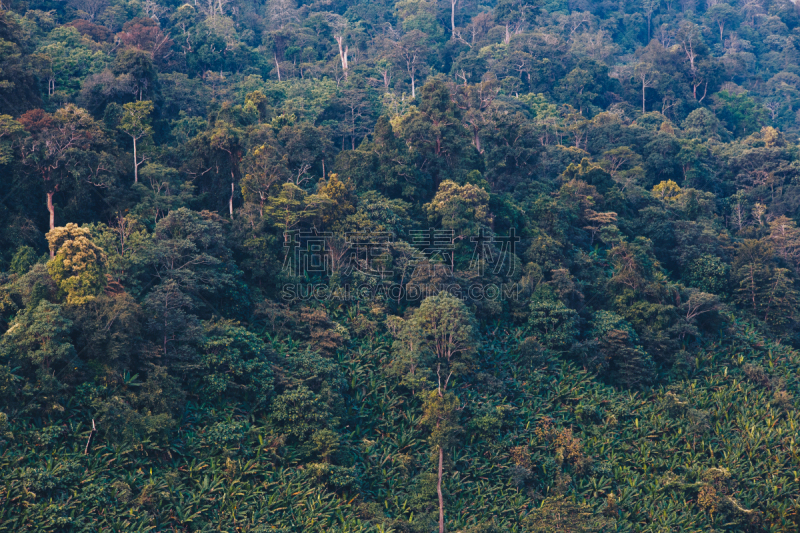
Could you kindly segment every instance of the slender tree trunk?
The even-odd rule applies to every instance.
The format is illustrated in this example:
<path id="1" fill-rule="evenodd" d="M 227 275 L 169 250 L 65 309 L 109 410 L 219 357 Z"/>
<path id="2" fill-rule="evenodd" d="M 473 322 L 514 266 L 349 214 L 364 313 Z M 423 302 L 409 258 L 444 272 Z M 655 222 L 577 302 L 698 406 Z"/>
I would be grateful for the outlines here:
<path id="1" fill-rule="evenodd" d="M 439 533 L 445 533 L 444 516 L 444 505 L 442 489 L 443 465 L 443 449 L 440 445 L 439 450 L 438 477 L 437 484 L 437 489 L 439 504 Z"/>
<path id="2" fill-rule="evenodd" d="M 281 75 L 280 66 L 277 57 L 276 53 L 274 56 L 274 58 L 277 70 L 278 80 L 281 81 Z"/>
<path id="3" fill-rule="evenodd" d="M 135 183 L 138 183 L 138 167 L 139 165 L 137 157 L 137 151 L 136 138 L 132 136 L 133 140 L 133 151 L 134 161 L 135 179 Z"/>
<path id="4" fill-rule="evenodd" d="M 642 93 L 642 109 L 643 115 L 646 111 L 645 107 L 646 97 L 645 99 L 646 91 L 646 84 L 643 80 Z"/>
<path id="5" fill-rule="evenodd" d="M 89 435 L 85 449 L 84 454 L 84 455 L 88 455 L 89 452 L 96 433 L 96 428 L 94 419 L 92 419 L 92 428 Z"/>
<path id="6" fill-rule="evenodd" d="M 234 183 L 232 180 L 231 185 L 231 194 L 229 200 L 229 210 L 230 218 L 233 219 L 233 209 L 234 189 Z"/>
<path id="7" fill-rule="evenodd" d="M 455 31 L 455 11 L 457 3 L 458 0 L 451 0 L 451 38 L 454 40 L 456 36 Z"/>
<path id="8" fill-rule="evenodd" d="M 323 160 L 322 158 L 322 167 L 323 179 L 326 179 L 325 162 L 324 158 Z"/>
<path id="9" fill-rule="evenodd" d="M 53 199 L 54 191 L 48 191 L 47 194 L 47 206 L 49 213 L 49 226 L 50 230 L 54 229 L 54 221 L 55 217 Z M 53 250 L 51 250 L 51 257 L 55 256 Z"/>
<path id="10" fill-rule="evenodd" d="M 345 78 L 347 78 L 348 72 L 348 54 L 349 48 L 346 44 L 343 49 L 343 44 L 344 36 L 337 36 L 335 38 L 338 44 L 341 62 Z"/>
<path id="11" fill-rule="evenodd" d="M 415 98 L 415 78 L 413 73 L 411 76 L 412 95 L 412 98 Z"/>

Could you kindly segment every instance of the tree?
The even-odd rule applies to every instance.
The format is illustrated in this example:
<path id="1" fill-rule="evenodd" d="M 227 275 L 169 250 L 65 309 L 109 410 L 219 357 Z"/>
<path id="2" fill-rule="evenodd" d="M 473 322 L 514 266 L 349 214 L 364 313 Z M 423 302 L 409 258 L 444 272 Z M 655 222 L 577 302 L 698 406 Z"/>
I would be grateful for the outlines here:
<path id="1" fill-rule="evenodd" d="M 330 423 L 330 411 L 323 398 L 320 394 L 316 394 L 305 385 L 301 385 L 296 388 L 285 391 L 276 397 L 270 409 L 272 419 L 289 435 L 303 440 L 322 428 L 328 427 Z"/>
<path id="2" fill-rule="evenodd" d="M 770 289 L 771 270 L 769 262 L 774 253 L 768 243 L 752 239 L 746 239 L 737 245 L 733 266 L 733 277 L 737 284 L 735 299 L 741 305 L 751 309 L 754 315 L 758 316 L 765 312 L 766 295 Z"/>
<path id="3" fill-rule="evenodd" d="M 123 31 L 116 37 L 122 44 L 149 52 L 152 60 L 157 64 L 163 64 L 169 57 L 172 53 L 173 41 L 161 31 L 157 21 L 153 18 L 142 18 L 140 19 L 134 19 L 126 23 L 123 27 Z M 150 5 L 158 6 L 152 0 L 148 0 Z"/>
<path id="4" fill-rule="evenodd" d="M 487 230 L 491 227 L 493 219 L 492 214 L 489 209 L 489 194 L 482 188 L 469 183 L 461 186 L 450 180 L 445 180 L 440 184 L 435 196 L 431 202 L 423 206 L 428 215 L 428 220 L 433 223 L 439 223 L 443 229 L 453 230 L 457 242 L 470 242 L 468 238 L 480 236 L 482 230 Z"/>
<path id="5" fill-rule="evenodd" d="M 10 163 L 13 159 L 13 144 L 24 132 L 24 128 L 22 124 L 16 121 L 10 115 L 0 115 L 0 165 L 4 165 Z"/>
<path id="6" fill-rule="evenodd" d="M 106 61 L 102 53 L 93 52 L 77 28 L 69 26 L 61 26 L 49 33 L 49 44 L 40 47 L 39 52 L 47 59 L 48 67 L 46 71 L 48 86 L 48 96 L 52 98 L 68 98 L 80 90 L 82 79 L 90 72 L 92 67 L 99 60 Z M 56 92 L 57 86 L 60 91 Z"/>
<path id="7" fill-rule="evenodd" d="M 49 273 L 59 287 L 67 296 L 67 304 L 82 304 L 89 301 L 101 293 L 106 285 L 105 267 L 106 263 L 106 253 L 91 241 L 91 232 L 86 228 L 82 228 L 73 223 L 69 223 L 64 227 L 56 227 L 46 234 L 53 259 L 47 264 Z"/>
<path id="8" fill-rule="evenodd" d="M 26 35 L 26 32 L 17 21 L 21 18 L 17 16 L 0 2 L 0 114 L 9 114 L 15 116 L 27 110 L 41 105 L 37 75 L 45 65 L 40 61 L 41 57 L 31 54 L 33 44 Z"/>
<path id="9" fill-rule="evenodd" d="M 697 288 L 708 293 L 717 294 L 724 294 L 727 288 L 730 266 L 717 257 L 712 255 L 704 254 L 690 262 L 683 274 L 684 281 L 687 285 Z"/>
<path id="10" fill-rule="evenodd" d="M 278 148 L 270 144 L 264 144 L 251 150 L 245 158 L 243 164 L 245 171 L 245 176 L 241 181 L 242 193 L 246 202 L 252 202 L 256 201 L 259 205 L 261 216 L 264 217 L 264 208 L 269 197 L 269 192 L 275 185 L 289 180 L 290 174 L 287 165 L 288 159 L 286 155 L 281 153 Z"/>
<path id="11" fill-rule="evenodd" d="M 139 166 L 147 159 L 143 156 L 140 161 L 137 156 L 137 141 L 141 139 L 149 137 L 152 133 L 152 129 L 149 118 L 154 108 L 152 101 L 139 101 L 125 104 L 123 107 L 123 114 L 120 122 L 119 129 L 126 133 L 133 140 L 133 156 L 135 179 L 134 183 L 138 183 L 138 172 Z"/>
<path id="12" fill-rule="evenodd" d="M 584 503 L 575 503 L 567 496 L 555 496 L 544 499 L 539 506 L 535 507 L 525 519 L 526 530 L 532 533 L 554 533 L 558 532 L 581 533 L 593 533 L 611 531 L 616 528 L 612 520 L 595 513 L 590 506 Z"/>
<path id="13" fill-rule="evenodd" d="M 693 23 L 685 19 L 681 23 L 676 37 L 686 58 L 689 63 L 689 72 L 693 77 L 696 72 L 696 63 L 700 50 L 703 45 L 700 29 Z"/>
<path id="14" fill-rule="evenodd" d="M 215 150 L 223 152 L 227 154 L 229 160 L 230 180 L 230 194 L 228 202 L 229 216 L 233 219 L 233 203 L 235 191 L 235 183 L 242 152 L 242 132 L 226 121 L 219 120 L 210 134 L 210 147 Z"/>
<path id="15" fill-rule="evenodd" d="M 456 37 L 455 20 L 456 7 L 458 3 L 458 0 L 449 0 L 450 5 L 451 9 L 450 19 L 451 25 L 451 39 L 455 41 Z"/>
<path id="16" fill-rule="evenodd" d="M 155 285 L 144 298 L 143 305 L 148 315 L 147 327 L 154 335 L 158 342 L 162 356 L 183 365 L 194 359 L 202 339 L 202 327 L 196 313 L 200 311 L 220 315 L 219 307 L 235 305 L 237 300 L 247 298 L 246 294 L 238 294 L 233 291 L 239 270 L 231 260 L 231 252 L 225 244 L 218 217 L 206 211 L 202 215 L 185 208 L 180 208 L 172 211 L 157 223 L 151 239 L 138 253 L 137 262 L 143 263 L 150 274 L 149 285 Z"/>
<path id="17" fill-rule="evenodd" d="M 50 368 L 55 363 L 69 359 L 74 355 L 75 351 L 69 335 L 73 324 L 63 313 L 61 306 L 42 299 L 35 308 L 29 308 L 19 314 L 10 325 L 8 331 L 3 335 L 2 342 L 16 351 L 20 359 L 27 360 L 47 372 L 51 372 Z"/>
<path id="18" fill-rule="evenodd" d="M 376 190 L 389 197 L 402 197 L 420 200 L 430 193 L 425 174 L 415 167 L 413 158 L 406 143 L 396 135 L 393 126 L 386 116 L 381 116 L 376 123 L 372 137 L 355 150 L 343 151 L 337 155 L 334 170 L 337 174 L 351 178 L 359 190 Z"/>
<path id="19" fill-rule="evenodd" d="M 439 533 L 445 533 L 444 510 L 444 496 L 442 488 L 442 484 L 444 465 L 444 449 L 453 444 L 455 436 L 461 428 L 457 424 L 459 404 L 458 398 L 451 392 L 439 390 L 428 391 L 423 397 L 424 410 L 421 422 L 430 427 L 431 431 L 429 442 L 438 452 L 437 483 L 437 494 L 439 502 Z"/>
<path id="20" fill-rule="evenodd" d="M 430 441 L 438 450 L 437 491 L 439 502 L 439 532 L 444 533 L 444 501 L 442 487 L 444 448 L 449 445 L 454 434 L 458 428 L 456 421 L 458 399 L 447 390 L 451 377 L 469 372 L 473 365 L 473 356 L 479 346 L 474 319 L 462 301 L 446 292 L 442 292 L 437 295 L 426 298 L 402 328 L 407 340 L 411 334 L 417 336 L 419 343 L 417 349 L 429 352 L 435 365 L 438 385 L 436 389 L 425 394 L 425 413 L 423 419 L 432 429 Z"/>
<path id="21" fill-rule="evenodd" d="M 349 70 L 349 63 L 348 59 L 349 47 L 345 41 L 348 29 L 348 21 L 343 17 L 336 15 L 332 15 L 331 20 L 331 24 L 334 30 L 334 38 L 338 46 L 342 69 L 344 73 L 345 78 L 347 78 Z"/>
<path id="22" fill-rule="evenodd" d="M 349 137 L 351 149 L 355 150 L 357 144 L 371 132 L 374 124 L 371 115 L 366 91 L 348 88 L 343 90 L 340 97 L 336 100 L 338 104 L 344 112 L 344 120 L 340 120 L 340 131 L 344 142 L 344 137 Z"/>
<path id="23" fill-rule="evenodd" d="M 639 337 L 630 324 L 620 316 L 615 313 L 607 311 L 597 311 L 592 321 L 592 328 L 589 334 L 598 344 L 601 357 L 598 367 L 607 368 L 615 383 L 624 387 L 637 387 L 651 383 L 655 375 L 655 365 L 651 357 L 639 344 Z"/>
<path id="24" fill-rule="evenodd" d="M 728 25 L 735 23 L 739 14 L 738 10 L 726 3 L 717 3 L 706 10 L 706 17 L 719 27 L 720 42 L 724 44 L 724 28 Z"/>
<path id="25" fill-rule="evenodd" d="M 654 13 L 659 6 L 662 0 L 642 0 L 642 6 L 643 12 L 647 21 L 647 28 L 648 32 L 647 37 L 647 42 L 649 43 L 652 37 L 651 25 L 651 21 Z"/>
<path id="26" fill-rule="evenodd" d="M 559 299 L 555 295 L 550 287 L 545 286 L 538 289 L 531 298 L 528 326 L 529 330 L 543 346 L 553 350 L 567 350 L 575 341 L 578 333 L 577 322 L 577 312 L 567 306 Z"/>
<path id="27" fill-rule="evenodd" d="M 433 355 L 441 390 L 446 390 L 450 378 L 454 375 L 464 374 L 472 368 L 472 358 L 478 347 L 476 325 L 471 314 L 462 301 L 446 292 L 426 298 L 409 321 L 409 326 L 418 332 L 421 349 L 427 350 Z"/>
<path id="28" fill-rule="evenodd" d="M 153 64 L 151 54 L 135 48 L 124 48 L 117 53 L 112 66 L 112 73 L 119 78 L 124 78 L 128 90 L 139 101 L 144 101 L 147 94 L 149 100 L 155 100 L 160 90 L 157 70 Z"/>
<path id="29" fill-rule="evenodd" d="M 772 272 L 764 295 L 763 312 L 762 320 L 778 331 L 793 331 L 797 321 L 796 316 L 800 297 L 788 270 L 783 268 L 775 268 Z"/>
<path id="30" fill-rule="evenodd" d="M 154 289 L 148 293 L 143 302 L 143 306 L 147 314 L 146 328 L 158 341 L 160 356 L 164 358 L 177 370 L 186 370 L 186 365 L 195 358 L 196 350 L 202 339 L 202 331 L 200 322 L 193 312 L 196 306 L 191 297 L 182 290 L 179 279 L 166 279 Z"/>
<path id="31" fill-rule="evenodd" d="M 32 110 L 21 116 L 20 121 L 30 135 L 23 142 L 21 148 L 22 161 L 38 175 L 45 189 L 47 200 L 47 207 L 50 215 L 49 226 L 51 230 L 55 227 L 55 210 L 53 200 L 55 193 L 63 189 L 72 181 L 84 181 L 86 176 L 111 170 L 104 167 L 97 149 L 102 148 L 106 141 L 102 128 L 86 111 L 69 103 L 51 115 L 41 110 Z"/>
<path id="32" fill-rule="evenodd" d="M 401 136 L 407 144 L 409 153 L 415 160 L 415 164 L 420 171 L 424 171 L 433 178 L 431 185 L 437 189 L 441 182 L 449 178 L 456 182 L 464 182 L 471 170 L 478 170 L 482 168 L 469 134 L 460 122 L 461 114 L 453 99 L 449 87 L 443 79 L 437 77 L 429 81 L 422 87 L 417 109 L 404 115 L 398 125 Z"/>
<path id="33" fill-rule="evenodd" d="M 418 72 L 423 68 L 426 63 L 429 52 L 428 41 L 428 36 L 420 30 L 416 29 L 404 35 L 393 47 L 394 51 L 393 54 L 396 61 L 405 67 L 407 73 L 410 79 L 411 85 L 412 98 L 416 98 L 416 85 Z"/>
<path id="34" fill-rule="evenodd" d="M 643 63 L 638 63 L 634 69 L 634 76 L 641 86 L 642 96 L 642 113 L 646 113 L 646 89 L 656 87 L 658 79 L 656 72 L 651 64 Z"/>
<path id="35" fill-rule="evenodd" d="M 591 232 L 591 239 L 590 246 L 592 245 L 596 234 L 604 228 L 616 224 L 617 220 L 617 213 L 613 212 L 597 212 L 590 209 L 585 209 L 584 216 L 591 225 L 583 227 Z"/>
<path id="36" fill-rule="evenodd" d="M 319 215 L 326 206 L 330 204 L 330 199 L 322 195 L 316 194 L 310 195 L 293 183 L 284 183 L 278 195 L 270 198 L 268 203 L 264 210 L 265 216 L 271 221 L 274 226 L 286 232 L 296 229 L 301 225 Z"/>
<path id="37" fill-rule="evenodd" d="M 653 187 L 652 192 L 653 196 L 664 202 L 676 199 L 682 192 L 680 187 L 672 180 L 667 180 L 659 183 Z"/>
<path id="38" fill-rule="evenodd" d="M 791 219 L 785 216 L 780 216 L 769 223 L 770 229 L 769 239 L 778 256 L 796 269 L 800 267 L 800 230 L 795 222 Z"/>
<path id="39" fill-rule="evenodd" d="M 469 85 L 465 84 L 457 87 L 454 92 L 459 107 L 462 111 L 464 116 L 464 122 L 471 127 L 473 134 L 473 144 L 478 151 L 483 153 L 480 138 L 480 131 L 486 123 L 488 118 L 487 115 L 498 93 L 498 87 L 495 81 L 482 81 L 474 85 Z"/>
<path id="40" fill-rule="evenodd" d="M 219 396 L 225 395 L 247 399 L 255 406 L 262 407 L 268 403 L 273 391 L 273 377 L 271 364 L 267 357 L 268 348 L 262 339 L 232 320 L 215 320 L 204 324 L 205 336 L 201 349 L 201 362 L 203 366 L 203 379 L 209 392 Z"/>
<path id="41" fill-rule="evenodd" d="M 291 179 L 298 186 L 311 179 L 313 171 L 318 177 L 324 170 L 326 156 L 331 148 L 329 130 L 324 127 L 315 126 L 308 122 L 304 121 L 296 124 L 292 123 L 280 126 L 277 137 L 283 148 L 283 152 L 287 157 L 287 167 L 292 174 Z"/>
<path id="42" fill-rule="evenodd" d="M 99 14 L 100 15 L 108 5 L 108 0 L 70 0 L 70 5 L 76 9 L 81 17 L 93 22 Z"/>

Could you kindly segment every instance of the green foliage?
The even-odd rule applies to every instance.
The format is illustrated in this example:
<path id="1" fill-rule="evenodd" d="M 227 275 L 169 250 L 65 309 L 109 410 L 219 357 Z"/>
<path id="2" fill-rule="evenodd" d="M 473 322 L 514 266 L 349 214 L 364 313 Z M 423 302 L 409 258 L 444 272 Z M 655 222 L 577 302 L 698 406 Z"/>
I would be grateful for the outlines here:
<path id="1" fill-rule="evenodd" d="M 268 402 L 273 390 L 273 382 L 271 364 L 267 357 L 268 346 L 257 336 L 233 321 L 226 320 L 206 323 L 203 343 L 200 359 L 203 366 L 202 375 L 208 392 L 215 396 L 225 394 L 251 396 L 255 405 L 264 405 Z"/>
<path id="2" fill-rule="evenodd" d="M 687 284 L 713 294 L 723 294 L 727 291 L 729 267 L 720 258 L 709 255 L 703 255 L 694 260 L 688 267 L 684 274 L 684 279 Z"/>
<path id="3" fill-rule="evenodd" d="M 130 102 L 123 106 L 123 113 L 120 121 L 119 128 L 132 137 L 137 138 L 143 137 L 152 133 L 152 128 L 149 123 L 149 116 L 153 111 L 153 103 L 149 101 Z"/>
<path id="4" fill-rule="evenodd" d="M 38 261 L 38 257 L 32 247 L 28 246 L 21 246 L 16 251 L 11 261 L 10 266 L 11 271 L 18 275 L 25 274 L 31 267 L 34 264 Z"/>
<path id="5" fill-rule="evenodd" d="M 35 308 L 29 308 L 17 315 L 3 336 L 3 344 L 12 350 L 16 360 L 31 363 L 46 370 L 56 363 L 67 361 L 74 355 L 75 351 L 69 336 L 73 323 L 62 313 L 62 306 L 41 300 Z"/>
<path id="6" fill-rule="evenodd" d="M 578 332 L 577 325 L 577 313 L 568 307 L 547 288 L 541 288 L 532 295 L 530 306 L 530 315 L 528 321 L 529 332 L 545 347 L 555 350 L 567 350 L 574 341 Z"/>
<path id="7" fill-rule="evenodd" d="M 461 429 L 458 423 L 459 411 L 458 413 L 459 399 L 451 392 L 442 393 L 438 390 L 432 390 L 423 394 L 423 414 L 421 420 L 431 431 L 429 442 L 435 449 L 449 447 L 454 443 L 454 438 Z"/>
<path id="8" fill-rule="evenodd" d="M 800 20 L 793 2 L 566 2 L 340 2 L 310 6 L 286 1 L 186 3 L 116 0 L 3 2 L 0 15 L 0 292 L 0 531 L 280 531 L 372 533 L 575 531 L 798 531 L 797 404 L 800 337 L 800 81 L 795 40 Z"/>
<path id="9" fill-rule="evenodd" d="M 438 378 L 439 388 L 445 387 L 451 375 L 459 376 L 468 372 L 474 365 L 473 357 L 479 346 L 474 318 L 463 302 L 446 292 L 442 292 L 437 295 L 426 298 L 403 327 L 402 335 L 408 340 L 415 339 L 418 345 L 411 345 L 409 350 L 427 352 L 432 358 L 430 365 L 435 368 Z"/>
<path id="10" fill-rule="evenodd" d="M 589 506 L 573 502 L 563 497 L 546 498 L 539 507 L 533 510 L 530 516 L 526 519 L 528 530 L 534 533 L 550 533 L 558 531 L 568 531 L 577 533 L 588 532 L 614 531 L 615 527 L 613 522 L 601 516 L 596 515 Z"/>
<path id="11" fill-rule="evenodd" d="M 48 272 L 59 287 L 66 295 L 68 303 L 77 305 L 88 301 L 97 296 L 106 286 L 105 270 L 106 256 L 102 249 L 93 243 L 91 239 L 91 232 L 86 228 L 82 228 L 70 222 L 67 226 L 54 228 L 46 235 L 53 257 L 48 264 Z"/>
<path id="12" fill-rule="evenodd" d="M 329 422 L 330 412 L 322 398 L 303 385 L 299 387 L 286 391 L 276 397 L 273 403 L 271 416 L 282 430 L 288 434 L 302 440 L 319 430 L 324 428 Z"/>

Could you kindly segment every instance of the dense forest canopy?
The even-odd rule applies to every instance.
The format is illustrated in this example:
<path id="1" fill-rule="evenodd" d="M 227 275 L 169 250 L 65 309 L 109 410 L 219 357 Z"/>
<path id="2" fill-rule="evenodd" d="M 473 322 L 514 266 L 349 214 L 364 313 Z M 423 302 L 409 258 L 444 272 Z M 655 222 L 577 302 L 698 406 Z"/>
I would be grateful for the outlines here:
<path id="1" fill-rule="evenodd" d="M 793 531 L 800 529 L 800 457 L 797 449 L 800 335 L 800 8 L 789 0 L 191 0 L 0 0 L 0 531 L 556 532 Z"/>

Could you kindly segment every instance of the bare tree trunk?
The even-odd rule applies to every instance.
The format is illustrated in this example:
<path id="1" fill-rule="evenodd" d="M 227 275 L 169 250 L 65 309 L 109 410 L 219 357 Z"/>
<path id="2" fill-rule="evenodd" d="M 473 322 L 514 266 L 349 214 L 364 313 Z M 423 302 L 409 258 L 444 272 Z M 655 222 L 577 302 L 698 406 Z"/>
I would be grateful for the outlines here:
<path id="1" fill-rule="evenodd" d="M 232 180 L 231 185 L 231 195 L 229 199 L 229 210 L 230 218 L 233 219 L 233 209 L 234 189 L 234 183 Z"/>
<path id="2" fill-rule="evenodd" d="M 450 0 L 451 6 L 451 39 L 455 39 L 456 38 L 455 27 L 455 10 L 457 3 L 458 0 Z"/>
<path id="3" fill-rule="evenodd" d="M 280 66 L 277 57 L 276 53 L 274 56 L 274 58 L 277 70 L 278 80 L 281 81 L 281 75 Z"/>
<path id="4" fill-rule="evenodd" d="M 135 183 L 138 183 L 138 167 L 139 165 L 137 157 L 137 151 L 136 138 L 132 136 L 133 140 L 133 153 L 134 161 L 135 179 Z"/>
<path id="5" fill-rule="evenodd" d="M 47 194 L 47 206 L 49 213 L 49 226 L 50 230 L 54 229 L 54 221 L 55 217 L 53 200 L 54 192 L 56 191 L 48 191 Z M 51 248 L 51 258 L 54 256 L 54 252 Z"/>
<path id="6" fill-rule="evenodd" d="M 412 98 L 415 98 L 415 78 L 413 74 L 412 73 L 411 78 L 412 94 Z"/>
<path id="7" fill-rule="evenodd" d="M 90 449 L 96 433 L 96 428 L 94 419 L 92 419 L 92 428 L 89 435 L 85 449 L 84 454 L 84 455 L 88 455 Z"/>
<path id="8" fill-rule="evenodd" d="M 439 445 L 439 453 L 438 474 L 437 489 L 439 504 L 439 533 L 445 533 L 444 518 L 444 506 L 442 488 L 443 466 L 443 448 Z"/>
<path id="9" fill-rule="evenodd" d="M 343 43 L 344 37 L 340 35 L 335 37 L 339 48 L 340 57 L 344 74 L 346 79 L 348 73 L 348 54 L 349 48 L 346 44 L 343 49 Z"/>
<path id="10" fill-rule="evenodd" d="M 643 115 L 646 111 L 645 107 L 646 97 L 645 99 L 646 91 L 646 84 L 643 80 L 642 95 L 642 109 Z"/>

